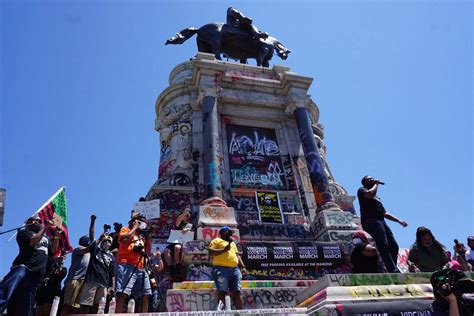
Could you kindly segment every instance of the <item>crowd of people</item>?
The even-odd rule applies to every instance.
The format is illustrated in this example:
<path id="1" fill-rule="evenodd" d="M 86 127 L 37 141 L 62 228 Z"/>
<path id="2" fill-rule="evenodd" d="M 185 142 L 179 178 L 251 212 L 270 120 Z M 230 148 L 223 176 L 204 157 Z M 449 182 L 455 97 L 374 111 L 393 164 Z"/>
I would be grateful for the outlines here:
<path id="1" fill-rule="evenodd" d="M 110 225 L 104 225 L 104 230 L 96 239 L 95 234 L 96 215 L 90 217 L 89 234 L 79 238 L 78 245 L 72 252 L 69 270 L 64 265 L 64 255 L 57 257 L 59 235 L 64 233 L 51 222 L 43 222 L 37 217 L 28 218 L 17 234 L 19 253 L 12 265 L 10 272 L 3 278 L 0 288 L 0 313 L 7 309 L 9 315 L 50 315 L 52 309 L 58 308 L 58 315 L 114 312 L 118 313 L 133 312 L 155 312 L 164 310 L 164 299 L 159 287 L 160 275 L 166 266 L 170 273 L 172 280 L 177 281 L 182 271 L 183 257 L 182 244 L 173 241 L 163 250 L 163 257 L 158 249 L 152 252 L 147 221 L 143 215 L 132 211 L 128 226 L 124 227 L 119 223 L 113 223 L 114 231 L 110 233 Z M 353 248 L 350 258 L 353 273 L 399 273 L 397 262 L 399 247 L 390 228 L 384 220 L 389 219 L 407 228 L 407 223 L 386 211 L 377 193 L 381 181 L 366 175 L 362 180 L 362 186 L 358 191 L 362 230 L 353 233 Z M 451 290 L 439 285 L 441 279 L 452 280 L 453 276 L 447 276 L 449 271 L 471 271 L 474 264 L 474 235 L 467 238 L 467 248 L 456 239 L 452 253 L 435 238 L 431 230 L 425 227 L 419 227 L 416 232 L 416 240 L 408 252 L 408 268 L 410 272 L 435 272 L 432 282 L 436 300 L 433 309 L 440 315 L 462 315 L 463 306 L 453 302 L 458 300 L 452 284 L 448 286 Z M 212 275 L 221 309 L 232 303 L 235 309 L 242 309 L 241 281 L 246 272 L 245 265 L 232 238 L 234 231 L 226 226 L 220 228 L 218 237 L 211 241 L 208 248 L 213 264 Z M 176 220 L 174 228 L 184 234 L 192 228 L 192 214 L 189 204 Z M 465 280 L 463 287 L 474 293 L 472 280 Z M 54 232 L 51 239 L 44 232 L 49 229 Z M 457 278 L 462 279 L 460 273 Z"/>

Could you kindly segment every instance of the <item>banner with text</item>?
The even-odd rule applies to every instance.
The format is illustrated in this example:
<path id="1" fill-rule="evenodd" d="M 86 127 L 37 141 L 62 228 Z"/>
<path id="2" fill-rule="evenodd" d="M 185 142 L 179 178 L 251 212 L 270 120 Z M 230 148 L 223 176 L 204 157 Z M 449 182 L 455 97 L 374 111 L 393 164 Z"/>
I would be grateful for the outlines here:
<path id="1" fill-rule="evenodd" d="M 278 243 L 246 242 L 243 246 L 243 254 L 242 258 L 246 266 L 252 268 L 267 268 L 290 267 L 316 267 L 323 266 L 329 268 L 334 268 L 344 264 L 343 253 L 341 248 L 337 245 L 319 245 L 315 242 L 286 242 Z"/>
<path id="2" fill-rule="evenodd" d="M 263 223 L 275 223 L 284 224 L 284 219 L 283 214 L 281 210 L 278 192 L 262 192 L 256 191 L 257 209 L 258 207 L 260 221 Z"/>

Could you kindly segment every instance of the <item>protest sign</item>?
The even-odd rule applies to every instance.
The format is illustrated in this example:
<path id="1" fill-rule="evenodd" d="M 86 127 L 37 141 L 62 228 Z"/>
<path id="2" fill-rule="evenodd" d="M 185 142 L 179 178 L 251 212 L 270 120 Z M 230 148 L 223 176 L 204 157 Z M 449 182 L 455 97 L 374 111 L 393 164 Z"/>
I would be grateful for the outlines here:
<path id="1" fill-rule="evenodd" d="M 140 213 L 141 214 L 147 219 L 152 219 L 159 218 L 160 216 L 160 201 L 161 200 L 158 199 L 154 200 L 141 202 L 137 202 L 134 207 L 133 210 Z"/>
<path id="2" fill-rule="evenodd" d="M 182 230 L 171 230 L 170 233 L 170 235 L 167 242 L 170 243 L 176 243 L 183 244 L 186 242 L 194 240 L 194 231 L 188 231 L 184 233 Z"/>
<path id="3" fill-rule="evenodd" d="M 263 223 L 277 223 L 284 224 L 284 219 L 283 214 L 281 210 L 278 192 L 262 192 L 256 191 L 257 209 L 258 207 L 260 221 Z"/>

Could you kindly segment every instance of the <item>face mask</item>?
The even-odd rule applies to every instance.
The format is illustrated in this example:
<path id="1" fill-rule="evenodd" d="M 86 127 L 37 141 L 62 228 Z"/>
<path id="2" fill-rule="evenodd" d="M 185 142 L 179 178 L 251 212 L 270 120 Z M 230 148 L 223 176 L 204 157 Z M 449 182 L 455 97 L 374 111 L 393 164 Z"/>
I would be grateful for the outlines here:
<path id="1" fill-rule="evenodd" d="M 147 224 L 144 222 L 140 222 L 139 225 L 139 229 L 141 230 L 145 230 L 147 228 Z"/>
<path id="2" fill-rule="evenodd" d="M 101 248 L 103 251 L 107 251 L 109 250 L 111 246 L 110 242 L 107 242 L 105 241 L 101 243 Z"/>
<path id="3" fill-rule="evenodd" d="M 33 223 L 35 224 L 31 224 L 29 227 L 30 230 L 36 233 L 40 231 L 41 227 L 41 224 L 37 223 Z"/>

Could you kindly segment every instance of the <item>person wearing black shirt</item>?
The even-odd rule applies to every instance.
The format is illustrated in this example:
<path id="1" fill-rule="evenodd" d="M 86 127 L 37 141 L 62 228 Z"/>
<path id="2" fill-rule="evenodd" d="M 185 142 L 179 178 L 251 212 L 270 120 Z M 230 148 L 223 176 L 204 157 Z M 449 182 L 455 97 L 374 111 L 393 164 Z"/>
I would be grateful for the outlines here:
<path id="1" fill-rule="evenodd" d="M 378 266 L 379 258 L 376 248 L 370 244 L 368 240 L 366 235 L 362 231 L 358 231 L 353 234 L 353 240 L 354 248 L 351 254 L 350 260 L 353 267 L 352 273 L 378 273 L 385 272 Z"/>
<path id="2" fill-rule="evenodd" d="M 399 272 L 397 265 L 397 258 L 399 248 L 391 230 L 385 221 L 385 218 L 398 223 L 404 227 L 407 227 L 407 223 L 404 221 L 397 218 L 386 211 L 380 199 L 377 195 L 377 191 L 378 187 L 381 182 L 369 176 L 362 177 L 362 183 L 363 187 L 359 188 L 357 194 L 360 206 L 361 222 L 363 229 L 370 234 L 375 241 L 378 250 L 388 272 Z"/>
<path id="3" fill-rule="evenodd" d="M 80 304 L 81 304 L 81 313 L 97 313 L 99 301 L 108 295 L 112 296 L 114 292 L 115 276 L 115 258 L 110 251 L 113 239 L 109 236 L 104 234 L 98 239 L 91 243 L 88 248 L 90 255 L 89 264 L 86 272 L 84 285 L 81 294 Z M 90 236 L 93 237 L 94 222 L 96 218 L 94 214 L 91 217 Z"/>
<path id="4" fill-rule="evenodd" d="M 19 253 L 13 262 L 10 272 L 5 276 L 0 285 L 0 314 L 8 307 L 8 315 L 18 315 L 25 316 L 34 315 L 33 308 L 35 304 L 35 294 L 40 281 L 46 272 L 48 257 L 48 253 L 56 253 L 59 243 L 59 239 L 55 236 L 53 244 L 45 234 L 45 230 L 52 226 L 51 222 L 42 223 L 41 219 L 34 217 L 30 217 L 25 223 L 24 227 L 18 230 L 16 239 L 19 247 Z"/>
<path id="5" fill-rule="evenodd" d="M 163 254 L 167 265 L 169 268 L 172 279 L 173 279 L 180 275 L 181 271 L 183 258 L 182 251 L 182 247 L 181 243 L 172 243 L 168 245 Z M 188 205 L 183 212 L 176 218 L 175 225 L 175 229 L 180 231 L 184 234 L 190 230 L 192 226 L 190 222 L 191 216 L 191 209 Z M 174 264 L 172 263 L 174 258 Z"/>

